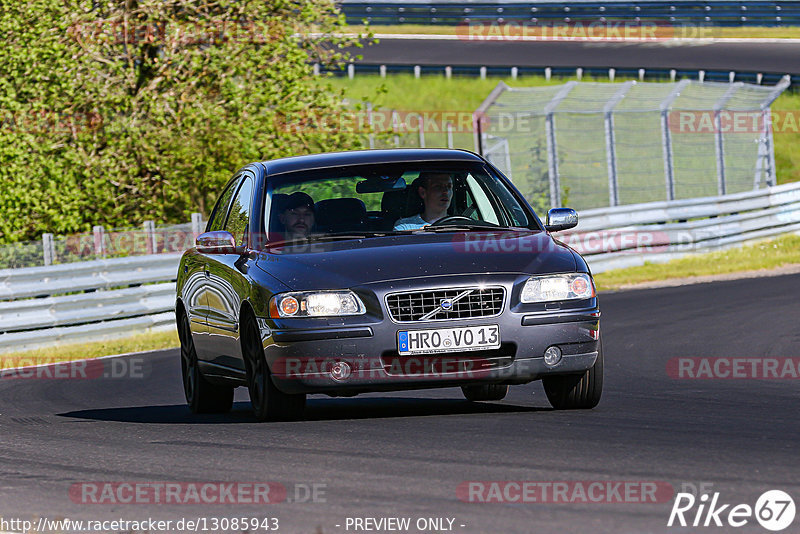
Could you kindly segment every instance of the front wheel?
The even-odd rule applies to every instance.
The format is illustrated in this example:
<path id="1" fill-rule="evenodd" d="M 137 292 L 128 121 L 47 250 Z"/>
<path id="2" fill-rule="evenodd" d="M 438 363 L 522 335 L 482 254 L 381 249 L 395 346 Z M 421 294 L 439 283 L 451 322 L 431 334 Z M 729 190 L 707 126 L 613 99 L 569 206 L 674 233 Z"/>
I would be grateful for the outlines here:
<path id="1" fill-rule="evenodd" d="M 188 318 L 185 312 L 181 312 L 179 322 L 179 336 L 181 348 L 181 365 L 183 385 L 186 400 L 192 413 L 198 414 L 205 413 L 225 413 L 231 410 L 233 403 L 234 391 L 232 387 L 216 385 L 209 382 L 199 370 L 197 354 L 193 342 Z"/>
<path id="2" fill-rule="evenodd" d="M 248 388 L 255 417 L 258 421 L 293 420 L 299 419 L 302 415 L 305 407 L 306 394 L 286 394 L 277 389 L 271 378 L 271 374 L 264 356 L 260 333 L 255 321 L 251 316 L 244 320 L 242 337 L 243 351 L 246 367 Z"/>
<path id="3" fill-rule="evenodd" d="M 603 359 L 602 342 L 598 341 L 598 355 L 594 365 L 582 374 L 559 375 L 542 378 L 542 382 L 547 397 L 554 409 L 592 409 L 598 404 L 601 397 L 603 385 Z"/>

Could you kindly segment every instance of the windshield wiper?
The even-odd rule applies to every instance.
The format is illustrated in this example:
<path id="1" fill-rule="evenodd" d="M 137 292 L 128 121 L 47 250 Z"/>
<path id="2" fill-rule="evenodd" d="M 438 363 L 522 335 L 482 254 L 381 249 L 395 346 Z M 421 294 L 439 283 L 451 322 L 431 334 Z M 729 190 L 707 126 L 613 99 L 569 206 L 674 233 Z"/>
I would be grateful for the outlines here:
<path id="1" fill-rule="evenodd" d="M 421 230 L 428 232 L 441 232 L 464 231 L 488 231 L 507 230 L 511 230 L 511 227 L 480 225 L 448 225 L 436 226 L 430 225 L 422 228 Z"/>
<path id="2" fill-rule="evenodd" d="M 362 239 L 376 237 L 381 237 L 393 235 L 397 235 L 404 232 L 394 231 L 371 231 L 365 232 L 355 231 L 353 232 L 342 232 L 326 234 L 314 234 L 304 237 L 286 240 L 272 241 L 267 244 L 268 247 L 288 245 L 289 246 L 315 242 L 344 240 L 355 239 Z"/>

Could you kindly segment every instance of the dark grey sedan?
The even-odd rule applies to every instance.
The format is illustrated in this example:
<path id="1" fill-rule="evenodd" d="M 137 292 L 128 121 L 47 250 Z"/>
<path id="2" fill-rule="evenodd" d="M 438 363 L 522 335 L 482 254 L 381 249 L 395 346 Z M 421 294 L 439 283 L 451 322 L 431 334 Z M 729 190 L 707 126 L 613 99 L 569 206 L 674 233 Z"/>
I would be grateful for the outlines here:
<path id="1" fill-rule="evenodd" d="M 544 225 L 510 181 L 482 157 L 463 150 L 377 150 L 310 155 L 250 164 L 237 172 L 224 189 L 196 246 L 182 256 L 178 274 L 176 310 L 185 396 L 192 412 L 226 412 L 232 408 L 234 387 L 247 386 L 256 417 L 261 420 L 300 418 L 309 392 L 344 397 L 367 392 L 460 386 L 469 401 L 502 400 L 511 386 L 541 379 L 550 402 L 557 410 L 596 407 L 602 392 L 603 368 L 598 305 L 593 278 L 583 257 L 550 235 L 578 224 L 572 209 L 551 209 Z"/>

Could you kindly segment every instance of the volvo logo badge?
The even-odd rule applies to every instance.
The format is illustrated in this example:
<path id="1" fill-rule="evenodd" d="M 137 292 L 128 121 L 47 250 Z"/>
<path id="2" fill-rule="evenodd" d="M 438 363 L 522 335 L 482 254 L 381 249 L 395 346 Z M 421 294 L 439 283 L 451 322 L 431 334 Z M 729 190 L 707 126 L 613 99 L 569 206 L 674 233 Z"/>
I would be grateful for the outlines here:
<path id="1" fill-rule="evenodd" d="M 442 310 L 447 311 L 451 310 L 453 306 L 453 299 L 442 299 L 440 302 L 440 306 Z"/>

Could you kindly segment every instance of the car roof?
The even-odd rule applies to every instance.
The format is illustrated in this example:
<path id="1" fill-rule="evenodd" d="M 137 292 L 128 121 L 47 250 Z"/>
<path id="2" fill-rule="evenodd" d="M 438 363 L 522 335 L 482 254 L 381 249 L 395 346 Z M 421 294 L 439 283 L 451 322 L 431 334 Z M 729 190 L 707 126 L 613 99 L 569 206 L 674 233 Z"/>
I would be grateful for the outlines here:
<path id="1" fill-rule="evenodd" d="M 291 172 L 352 165 L 407 162 L 431 162 L 448 161 L 471 162 L 484 162 L 479 156 L 466 150 L 448 149 L 380 149 L 378 150 L 365 150 L 324 153 L 276 159 L 262 162 L 268 175 L 273 175 Z"/>

